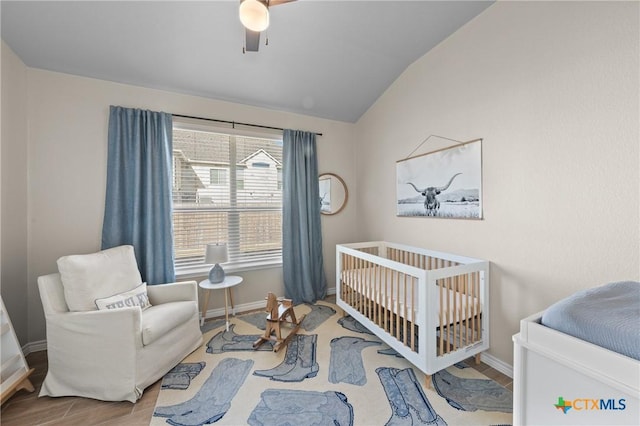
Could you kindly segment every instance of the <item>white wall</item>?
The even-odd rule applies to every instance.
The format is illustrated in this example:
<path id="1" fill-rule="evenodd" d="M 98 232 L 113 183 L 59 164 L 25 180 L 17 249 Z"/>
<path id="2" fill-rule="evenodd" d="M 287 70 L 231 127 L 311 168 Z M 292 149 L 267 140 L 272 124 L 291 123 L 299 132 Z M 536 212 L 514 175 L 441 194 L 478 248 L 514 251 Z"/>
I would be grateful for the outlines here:
<path id="1" fill-rule="evenodd" d="M 100 248 L 106 176 L 108 116 L 109 105 L 117 105 L 183 114 L 321 132 L 325 135 L 318 138 L 319 170 L 334 172 L 342 176 L 349 186 L 355 181 L 353 132 L 354 126 L 350 124 L 241 105 L 35 69 L 28 69 L 29 165 L 29 274 L 28 281 L 30 288 L 35 288 L 37 276 L 57 271 L 56 259 L 65 254 L 94 252 Z M 335 243 L 355 240 L 355 206 L 351 203 L 341 215 L 323 218 L 324 251 L 330 288 L 334 286 Z M 281 267 L 238 274 L 245 278 L 243 285 L 237 287 L 234 299 L 236 304 L 250 303 L 263 300 L 268 291 L 284 294 Z M 31 341 L 45 339 L 45 324 L 37 289 L 30 299 L 29 336 Z M 224 300 L 221 293 L 212 295 L 211 309 L 222 307 Z"/>
<path id="2" fill-rule="evenodd" d="M 580 289 L 596 286 L 610 281 L 639 278 L 639 189 L 639 3 L 633 2 L 497 2 L 410 67 L 357 123 L 358 152 L 368 153 L 357 157 L 357 214 L 361 239 L 382 239 L 491 260 L 491 355 L 512 365 L 512 335 L 518 331 L 519 320 Z M 404 158 L 431 133 L 461 140 L 483 138 L 483 163 L 484 221 L 395 217 L 395 161 Z M 429 152 L 441 146 L 431 141 L 417 153 Z"/>
<path id="3" fill-rule="evenodd" d="M 2 291 L 22 343 L 45 339 L 44 319 L 36 285 L 36 276 L 56 271 L 55 260 L 61 255 L 99 250 L 104 202 L 108 108 L 111 104 L 324 132 L 318 140 L 320 172 L 335 172 L 347 182 L 350 197 L 346 210 L 335 216 L 323 216 L 324 253 L 330 288 L 334 286 L 335 243 L 372 239 L 384 239 L 489 259 L 492 263 L 491 355 L 511 364 L 512 358 L 511 334 L 517 332 L 518 320 L 577 290 L 617 279 L 639 279 L 639 148 L 638 3 L 546 2 L 498 2 L 407 69 L 356 125 L 355 125 L 28 68 L 2 43 L 2 175 L 1 220 Z M 484 219 L 479 222 L 395 217 L 395 161 L 406 157 L 428 134 L 439 134 L 461 140 L 483 137 Z M 259 301 L 267 291 L 282 292 L 282 271 L 277 268 L 244 273 L 245 283 L 237 288 L 236 304 Z M 432 141 L 419 152 L 440 147 Z M 213 301 L 210 308 L 222 307 L 221 301 Z"/>
<path id="4" fill-rule="evenodd" d="M 27 320 L 28 316 L 27 255 L 27 81 L 27 69 L 25 65 L 5 43 L 1 41 L 1 97 L 2 107 L 1 152 L 1 218 L 0 222 L 1 234 L 1 292 L 17 336 L 21 344 L 26 344 L 28 340 Z"/>

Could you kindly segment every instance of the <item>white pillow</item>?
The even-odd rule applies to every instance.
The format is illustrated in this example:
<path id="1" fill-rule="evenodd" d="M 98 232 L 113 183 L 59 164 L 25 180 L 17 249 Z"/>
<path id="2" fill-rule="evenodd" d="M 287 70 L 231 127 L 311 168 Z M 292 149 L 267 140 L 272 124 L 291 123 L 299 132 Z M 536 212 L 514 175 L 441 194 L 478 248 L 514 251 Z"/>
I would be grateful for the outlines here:
<path id="1" fill-rule="evenodd" d="M 65 298 L 70 311 L 84 311 L 97 310 L 95 300 L 131 290 L 140 285 L 142 281 L 135 257 L 133 246 L 127 245 L 104 250 L 96 253 L 83 255 L 73 255 L 61 257 L 57 262 L 63 286 Z"/>
<path id="2" fill-rule="evenodd" d="M 151 306 L 147 294 L 146 282 L 141 284 L 132 290 L 111 296 L 111 297 L 96 299 L 95 304 L 99 310 L 108 309 L 115 309 L 133 306 L 139 306 L 143 311 Z"/>

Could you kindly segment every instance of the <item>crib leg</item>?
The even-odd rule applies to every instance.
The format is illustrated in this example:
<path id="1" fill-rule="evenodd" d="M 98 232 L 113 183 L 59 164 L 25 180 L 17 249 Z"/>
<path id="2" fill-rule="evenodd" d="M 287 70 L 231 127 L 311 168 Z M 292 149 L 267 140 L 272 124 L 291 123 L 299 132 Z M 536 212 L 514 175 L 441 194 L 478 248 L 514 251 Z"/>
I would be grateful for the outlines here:
<path id="1" fill-rule="evenodd" d="M 425 389 L 428 389 L 431 385 L 432 380 L 432 376 L 427 374 L 425 376 Z"/>
<path id="2" fill-rule="evenodd" d="M 478 365 L 481 363 L 481 354 L 479 353 L 475 355 L 475 364 Z"/>

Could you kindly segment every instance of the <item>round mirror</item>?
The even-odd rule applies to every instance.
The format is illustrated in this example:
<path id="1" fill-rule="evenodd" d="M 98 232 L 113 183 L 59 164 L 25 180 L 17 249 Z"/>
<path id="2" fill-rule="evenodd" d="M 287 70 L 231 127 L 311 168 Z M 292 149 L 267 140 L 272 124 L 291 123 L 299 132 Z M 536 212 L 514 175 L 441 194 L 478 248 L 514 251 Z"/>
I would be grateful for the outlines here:
<path id="1" fill-rule="evenodd" d="M 324 173 L 319 176 L 319 194 L 321 210 L 321 213 L 327 215 L 333 215 L 339 213 L 344 207 L 348 199 L 348 193 L 346 185 L 340 177 L 332 173 Z"/>

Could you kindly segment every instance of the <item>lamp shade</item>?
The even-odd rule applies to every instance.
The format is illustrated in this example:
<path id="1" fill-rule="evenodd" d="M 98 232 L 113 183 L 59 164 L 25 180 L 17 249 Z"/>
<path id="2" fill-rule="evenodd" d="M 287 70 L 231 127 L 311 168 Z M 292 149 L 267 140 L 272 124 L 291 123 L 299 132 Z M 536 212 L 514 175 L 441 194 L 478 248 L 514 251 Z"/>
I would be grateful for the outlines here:
<path id="1" fill-rule="evenodd" d="M 266 30 L 269 25 L 269 12 L 266 3 L 259 0 L 245 0 L 240 4 L 239 11 L 239 17 L 241 22 L 247 29 L 258 32 Z"/>
<path id="2" fill-rule="evenodd" d="M 228 256 L 227 245 L 225 244 L 211 243 L 213 244 L 207 244 L 206 248 L 205 261 L 206 264 L 213 264 L 224 263 L 228 261 Z"/>

